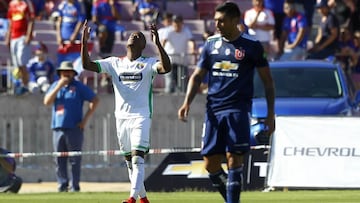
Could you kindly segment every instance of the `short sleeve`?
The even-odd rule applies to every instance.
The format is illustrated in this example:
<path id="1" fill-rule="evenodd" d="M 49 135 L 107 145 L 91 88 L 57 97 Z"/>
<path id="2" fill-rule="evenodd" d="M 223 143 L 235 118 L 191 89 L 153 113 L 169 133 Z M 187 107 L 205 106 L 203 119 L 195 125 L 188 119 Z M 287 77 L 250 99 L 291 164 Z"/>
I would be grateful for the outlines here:
<path id="1" fill-rule="evenodd" d="M 197 65 L 197 67 L 202 69 L 205 68 L 203 69 L 208 69 L 209 65 L 209 61 L 208 52 L 210 44 L 207 40 L 204 45 L 201 53 L 200 54 L 199 59 Z"/>
<path id="2" fill-rule="evenodd" d="M 259 68 L 260 67 L 264 67 L 269 66 L 269 64 L 263 47 L 259 41 L 255 41 L 254 45 L 256 48 L 255 47 L 256 52 L 255 52 L 253 60 L 254 60 L 255 64 L 255 66 Z"/>
<path id="3" fill-rule="evenodd" d="M 115 57 L 108 57 L 108 58 L 97 60 L 94 62 L 98 65 L 100 72 L 98 73 L 109 73 L 110 75 L 111 71 L 112 73 L 113 67 L 112 65 Z"/>

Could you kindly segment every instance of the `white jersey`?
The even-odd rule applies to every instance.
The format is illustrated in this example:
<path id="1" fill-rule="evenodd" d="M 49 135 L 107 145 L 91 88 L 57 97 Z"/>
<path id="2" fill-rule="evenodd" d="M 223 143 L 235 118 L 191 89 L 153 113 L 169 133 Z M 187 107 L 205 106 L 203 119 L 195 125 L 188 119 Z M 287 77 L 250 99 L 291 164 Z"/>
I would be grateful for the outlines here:
<path id="1" fill-rule="evenodd" d="M 257 19 L 256 23 L 259 25 L 264 25 L 269 24 L 274 26 L 275 22 L 274 16 L 271 10 L 264 8 L 260 13 Z M 255 36 L 255 38 L 261 42 L 267 42 L 271 41 L 272 37 L 272 32 L 267 30 L 259 29 L 254 29 L 248 28 L 248 33 L 253 36 Z M 244 17 L 244 22 L 247 27 L 250 23 L 254 21 L 254 20 L 257 15 L 257 11 L 253 8 L 246 11 Z"/>
<path id="2" fill-rule="evenodd" d="M 112 79 L 115 96 L 115 118 L 124 118 L 147 117 L 151 118 L 153 109 L 152 102 L 152 85 L 154 77 L 157 73 L 156 64 L 159 63 L 157 59 L 152 57 L 141 57 L 131 62 L 127 57 L 111 57 L 95 61 L 101 69 L 101 73 L 108 73 Z"/>

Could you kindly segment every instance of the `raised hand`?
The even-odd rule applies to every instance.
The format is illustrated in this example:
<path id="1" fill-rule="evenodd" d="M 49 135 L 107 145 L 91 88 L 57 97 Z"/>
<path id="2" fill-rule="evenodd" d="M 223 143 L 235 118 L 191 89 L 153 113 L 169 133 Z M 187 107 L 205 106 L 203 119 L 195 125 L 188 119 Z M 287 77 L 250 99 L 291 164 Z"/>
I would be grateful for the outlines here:
<path id="1" fill-rule="evenodd" d="M 88 23 L 86 19 L 83 25 L 82 34 L 82 43 L 86 43 L 90 37 L 91 28 L 88 26 Z"/>
<path id="2" fill-rule="evenodd" d="M 152 24 L 149 26 L 152 38 L 152 41 L 157 45 L 161 45 L 159 38 L 159 37 L 156 25 L 154 24 Z"/>
<path id="3" fill-rule="evenodd" d="M 58 85 L 62 87 L 67 85 L 68 83 L 69 85 L 70 79 L 71 78 L 65 77 L 61 77 L 58 82 Z"/>

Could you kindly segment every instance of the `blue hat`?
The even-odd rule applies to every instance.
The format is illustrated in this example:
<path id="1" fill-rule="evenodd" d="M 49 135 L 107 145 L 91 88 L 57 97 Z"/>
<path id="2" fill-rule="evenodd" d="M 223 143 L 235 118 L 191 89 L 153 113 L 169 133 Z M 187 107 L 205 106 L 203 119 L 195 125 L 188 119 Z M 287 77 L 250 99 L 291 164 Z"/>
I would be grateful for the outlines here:
<path id="1" fill-rule="evenodd" d="M 328 6 L 328 0 L 320 0 L 319 2 L 318 0 L 315 6 L 315 8 L 329 7 Z"/>

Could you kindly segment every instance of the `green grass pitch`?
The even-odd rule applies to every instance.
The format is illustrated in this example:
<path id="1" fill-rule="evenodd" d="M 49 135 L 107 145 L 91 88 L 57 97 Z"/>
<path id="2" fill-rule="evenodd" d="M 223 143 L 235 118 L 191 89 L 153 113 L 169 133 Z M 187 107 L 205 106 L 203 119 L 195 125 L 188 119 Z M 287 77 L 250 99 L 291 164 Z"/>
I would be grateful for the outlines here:
<path id="1" fill-rule="evenodd" d="M 243 192 L 241 195 L 241 203 L 360 203 L 360 190 L 301 190 L 299 191 L 290 191 L 284 192 L 280 191 L 266 192 Z M 126 198 L 128 194 L 127 192 L 117 193 L 106 193 L 96 192 L 92 193 L 84 192 L 79 193 L 43 193 L 21 194 L 0 194 L 0 203 L 120 203 Z M 222 203 L 224 202 L 218 193 L 214 192 L 182 192 L 160 193 L 149 192 L 148 195 L 151 203 Z"/>

